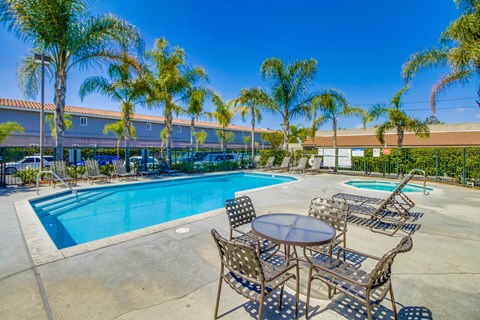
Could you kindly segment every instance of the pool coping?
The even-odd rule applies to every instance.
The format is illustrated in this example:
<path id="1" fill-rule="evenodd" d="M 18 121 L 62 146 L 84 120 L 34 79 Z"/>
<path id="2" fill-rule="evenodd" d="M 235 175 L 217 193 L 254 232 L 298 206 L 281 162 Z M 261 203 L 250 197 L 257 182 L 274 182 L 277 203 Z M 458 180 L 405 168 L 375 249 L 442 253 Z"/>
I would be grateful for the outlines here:
<path id="1" fill-rule="evenodd" d="M 206 219 L 220 214 L 224 212 L 223 208 L 220 208 L 186 217 L 143 228 L 77 245 L 62 249 L 58 249 L 44 227 L 30 203 L 30 200 L 40 200 L 56 196 L 70 191 L 63 190 L 43 196 L 32 197 L 31 199 L 20 200 L 14 203 L 15 210 L 21 227 L 22 232 L 33 262 L 35 266 L 41 265 L 113 245 L 174 228 L 191 223 Z M 124 183 L 120 185 L 85 187 L 75 189 L 80 191 L 93 189 L 113 188 L 122 186 L 158 183 L 162 181 L 185 180 L 208 176 L 230 175 L 243 173 L 276 176 L 276 174 L 245 171 L 237 171 L 239 172 L 225 173 L 226 172 L 208 174 L 197 176 L 179 176 L 155 181 L 137 181 Z M 296 183 L 300 180 L 298 177 L 288 174 L 279 174 L 282 176 L 295 178 L 295 180 L 274 185 L 251 189 L 244 190 L 236 192 L 235 195 L 261 191 L 272 188 L 282 188 L 289 184 Z"/>
<path id="2" fill-rule="evenodd" d="M 361 182 L 361 181 L 368 182 L 378 181 L 385 182 L 398 183 L 401 181 L 396 179 L 391 179 L 380 177 L 372 177 L 364 176 L 366 177 L 351 178 L 337 184 L 350 189 L 355 190 L 361 192 L 368 192 L 372 191 L 373 192 L 388 193 L 392 193 L 392 191 L 384 190 L 365 189 L 359 188 L 346 183 L 352 181 Z M 433 193 L 438 194 L 444 193 L 437 188 L 429 187 L 428 185 L 435 184 L 435 183 L 427 180 L 427 189 L 426 190 L 428 195 Z M 410 195 L 423 194 L 423 190 L 418 192 L 406 192 Z M 413 183 L 409 183 L 417 186 L 423 189 L 423 186 L 416 184 L 414 179 Z"/>

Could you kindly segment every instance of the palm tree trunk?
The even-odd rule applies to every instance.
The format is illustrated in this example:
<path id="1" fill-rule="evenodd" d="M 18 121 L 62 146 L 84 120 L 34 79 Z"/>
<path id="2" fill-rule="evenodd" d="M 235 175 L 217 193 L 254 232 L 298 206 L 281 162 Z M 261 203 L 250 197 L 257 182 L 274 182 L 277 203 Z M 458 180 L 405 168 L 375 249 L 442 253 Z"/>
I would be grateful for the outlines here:
<path id="1" fill-rule="evenodd" d="M 66 73 L 62 71 L 57 71 L 55 82 L 55 98 L 54 96 L 55 110 L 54 114 L 55 116 L 55 124 L 56 134 L 55 138 L 56 152 L 55 158 L 62 161 L 63 157 L 64 128 L 64 112 L 66 96 Z"/>
<path id="2" fill-rule="evenodd" d="M 312 139 L 312 143 L 315 137 L 315 135 L 316 127 L 315 129 L 316 115 L 316 108 L 313 108 L 313 120 L 310 134 L 310 138 Z"/>
<path id="3" fill-rule="evenodd" d="M 124 124 L 125 152 L 125 161 L 127 162 L 127 166 L 128 166 L 130 153 L 130 141 L 131 135 L 130 137 L 131 127 L 131 120 L 133 115 L 131 114 L 133 113 L 132 106 L 128 103 L 123 101 L 121 105 L 122 109 L 122 116 Z"/>
<path id="4" fill-rule="evenodd" d="M 252 127 L 251 140 L 251 149 L 252 155 L 252 162 L 255 154 L 255 113 L 253 109 L 252 110 L 252 116 L 251 123 Z"/>
<path id="5" fill-rule="evenodd" d="M 226 149 L 227 145 L 226 136 L 226 132 L 225 127 L 222 127 L 222 146 L 224 158 L 224 162 L 226 159 Z"/>
<path id="6" fill-rule="evenodd" d="M 171 147 L 172 143 L 171 139 L 172 131 L 172 109 L 169 103 L 167 103 L 165 110 L 165 119 L 166 135 L 165 133 L 166 141 L 166 159 L 167 163 L 171 165 L 171 151 L 172 153 Z"/>
<path id="7" fill-rule="evenodd" d="M 403 165 L 403 163 L 401 155 L 401 151 L 403 146 L 404 132 L 404 130 L 402 126 L 398 126 L 397 129 L 397 149 L 398 169 L 398 173 L 399 177 L 403 179 L 404 175 L 402 163 Z"/>
<path id="8" fill-rule="evenodd" d="M 193 164 L 194 159 L 193 158 L 194 140 L 195 126 L 194 127 L 195 118 L 193 115 L 191 119 L 190 134 L 190 145 L 189 149 L 191 153 L 191 161 Z"/>
<path id="9" fill-rule="evenodd" d="M 117 141 L 117 157 L 119 157 L 119 152 L 121 140 L 121 138 L 118 138 Z"/>
<path id="10" fill-rule="evenodd" d="M 289 124 L 288 113 L 286 113 L 284 117 L 284 142 L 283 147 L 288 153 L 289 136 L 290 138 L 289 131 Z"/>

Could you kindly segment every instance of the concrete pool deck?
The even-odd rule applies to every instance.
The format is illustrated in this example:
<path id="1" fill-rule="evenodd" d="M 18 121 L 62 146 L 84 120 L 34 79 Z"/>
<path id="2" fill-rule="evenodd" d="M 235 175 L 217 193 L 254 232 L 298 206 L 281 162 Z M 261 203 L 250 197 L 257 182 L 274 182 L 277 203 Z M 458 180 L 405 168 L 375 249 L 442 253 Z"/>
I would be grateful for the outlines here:
<path id="1" fill-rule="evenodd" d="M 0 192 L 0 319 L 212 319 L 219 276 L 219 256 L 210 234 L 210 229 L 215 228 L 224 236 L 228 236 L 228 225 L 223 208 L 196 221 L 178 224 L 174 227 L 47 263 L 33 263 L 13 203 L 37 197 L 33 188 L 8 188 Z M 428 183 L 434 190 L 430 195 L 410 194 L 416 205 L 413 211 L 424 214 L 415 223 L 421 226 L 412 236 L 414 245 L 412 251 L 397 256 L 393 268 L 393 286 L 400 319 L 477 319 L 480 302 L 480 191 L 445 185 Z M 323 174 L 315 176 L 298 176 L 299 182 L 248 192 L 240 192 L 250 196 L 259 215 L 275 212 L 306 214 L 311 199 L 317 196 L 328 197 L 338 192 L 345 191 L 372 196 L 385 197 L 386 193 L 347 188 L 343 182 L 355 179 L 347 176 Z M 340 294 L 329 300 L 323 295 L 325 288 L 320 288 L 320 294 L 311 301 L 312 319 L 366 319 L 365 309 Z M 349 224 L 347 238 L 348 247 L 380 256 L 396 245 L 403 235 L 403 231 L 392 237 L 370 231 L 354 224 Z M 256 319 L 257 304 L 248 301 L 224 285 L 221 298 L 220 313 L 229 312 L 221 319 Z M 290 319 L 294 317 L 293 290 L 287 289 L 284 307 L 280 312 L 277 299 L 265 305 L 264 319 Z M 380 307 L 373 309 L 377 319 L 393 319 L 390 301 L 384 301 Z M 300 314 L 304 320 L 305 291 L 302 287 Z M 190 232 L 182 234 L 174 233 L 179 226 L 189 228 Z M 48 187 L 42 187 L 41 195 L 59 191 Z M 301 273 L 302 286 L 306 283 L 305 274 Z"/>

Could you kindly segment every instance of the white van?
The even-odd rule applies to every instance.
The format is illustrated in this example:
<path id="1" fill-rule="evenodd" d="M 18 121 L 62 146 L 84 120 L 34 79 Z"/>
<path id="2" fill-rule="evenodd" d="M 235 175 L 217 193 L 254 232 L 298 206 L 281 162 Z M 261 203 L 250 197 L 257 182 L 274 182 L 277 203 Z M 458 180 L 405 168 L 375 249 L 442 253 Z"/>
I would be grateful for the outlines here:
<path id="1" fill-rule="evenodd" d="M 211 153 L 213 154 L 208 154 L 204 159 L 200 161 L 196 161 L 194 164 L 218 163 L 225 161 L 223 160 L 230 161 L 238 161 L 239 159 L 239 155 L 235 153 L 228 153 L 224 155 L 223 153 Z"/>

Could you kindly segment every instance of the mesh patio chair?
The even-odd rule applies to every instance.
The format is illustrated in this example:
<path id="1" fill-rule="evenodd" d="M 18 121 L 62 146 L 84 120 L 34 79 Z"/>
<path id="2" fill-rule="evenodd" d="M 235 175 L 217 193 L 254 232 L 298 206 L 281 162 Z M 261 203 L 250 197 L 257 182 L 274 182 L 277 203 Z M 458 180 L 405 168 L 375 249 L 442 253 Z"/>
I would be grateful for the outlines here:
<path id="1" fill-rule="evenodd" d="M 168 163 L 164 158 L 160 158 L 159 160 L 160 164 L 160 168 L 158 172 L 157 170 L 157 176 L 158 174 L 158 173 L 168 175 L 177 175 L 181 173 L 180 171 L 175 169 L 171 169 L 170 165 Z"/>
<path id="2" fill-rule="evenodd" d="M 310 168 L 305 169 L 306 172 L 309 173 L 318 173 L 320 172 L 321 162 L 322 164 L 322 159 L 320 157 L 316 157 L 315 156 L 314 161 Z"/>
<path id="3" fill-rule="evenodd" d="M 296 301 L 295 305 L 296 315 L 298 319 L 299 283 L 299 270 L 297 262 L 292 262 L 286 266 L 268 262 L 259 258 L 256 248 L 250 245 L 246 245 L 227 240 L 220 236 L 216 230 L 212 229 L 211 233 L 218 248 L 221 261 L 221 265 L 219 282 L 216 302 L 214 319 L 218 319 L 218 315 L 222 284 L 224 280 L 234 291 L 251 301 L 259 303 L 258 319 L 262 319 L 265 297 L 274 292 L 280 287 L 279 309 L 282 309 L 282 302 L 284 286 L 287 281 L 292 279 L 296 281 Z M 271 256 L 273 261 L 277 261 L 276 257 Z"/>
<path id="4" fill-rule="evenodd" d="M 271 170 L 276 171 L 282 172 L 283 171 L 288 171 L 290 167 L 290 165 L 291 157 L 287 156 L 283 158 L 281 165 L 276 167 L 272 167 Z"/>
<path id="5" fill-rule="evenodd" d="M 385 254 L 381 258 L 377 257 L 350 249 L 342 248 L 337 252 L 337 258 L 334 262 L 312 261 L 312 265 L 309 270 L 306 307 L 306 317 L 308 320 L 308 311 L 312 284 L 313 280 L 319 280 L 323 282 L 327 285 L 329 298 L 332 298 L 332 288 L 335 295 L 337 290 L 345 294 L 351 298 L 365 304 L 369 320 L 373 320 L 372 313 L 372 308 L 380 304 L 389 291 L 394 319 L 397 319 L 397 314 L 392 286 L 391 279 L 392 272 L 391 269 L 396 254 L 410 251 L 413 245 L 411 237 L 408 236 L 403 238 L 397 246 Z M 358 264 L 351 264 L 344 260 L 340 260 L 341 251 L 345 251 L 362 257 L 366 259 L 372 259 L 378 261 L 372 270 L 367 270 Z"/>
<path id="6" fill-rule="evenodd" d="M 306 166 L 308 160 L 307 157 L 301 157 L 298 162 L 297 165 L 297 166 L 290 168 L 290 172 L 293 173 L 297 172 L 295 171 L 299 171 L 303 174 L 304 174 Z"/>
<path id="7" fill-rule="evenodd" d="M 257 168 L 258 165 L 260 161 L 260 155 L 256 155 L 253 159 L 251 164 L 247 166 L 247 168 L 252 169 Z"/>
<path id="8" fill-rule="evenodd" d="M 337 233 L 334 239 L 329 243 L 321 246 L 309 247 L 305 248 L 305 256 L 308 261 L 309 256 L 317 254 L 326 255 L 332 262 L 332 257 L 333 249 L 339 245 L 346 246 L 347 221 L 348 211 L 348 205 L 344 202 L 325 199 L 319 197 L 312 199 L 310 206 L 308 215 L 323 221 L 331 225 L 336 229 Z M 307 250 L 311 255 L 307 255 Z"/>
<path id="9" fill-rule="evenodd" d="M 57 178 L 59 178 L 64 182 L 68 184 L 76 185 L 76 181 L 77 179 L 70 176 L 67 171 L 65 161 L 61 160 L 57 160 L 55 161 L 51 161 L 50 164 L 50 170 L 56 174 L 56 176 L 52 174 L 52 186 L 55 188 L 57 182 L 62 182 Z"/>
<path id="10" fill-rule="evenodd" d="M 230 228 L 230 240 L 245 244 L 252 245 L 257 249 L 259 256 L 273 249 L 277 249 L 274 253 L 278 250 L 278 244 L 266 239 L 264 239 L 256 235 L 251 229 L 247 231 L 245 231 L 238 228 L 248 225 L 256 218 L 256 213 L 250 197 L 246 196 L 225 200 L 225 206 Z M 240 234 L 235 237 L 234 233 Z"/>
<path id="11" fill-rule="evenodd" d="M 112 162 L 114 169 L 113 176 L 115 176 L 119 178 L 121 180 L 125 178 L 131 178 L 136 179 L 137 177 L 137 175 L 133 172 L 127 172 L 125 166 L 125 164 L 123 160 L 117 159 L 119 160 L 113 160 Z"/>
<path id="12" fill-rule="evenodd" d="M 111 178 L 107 175 L 101 174 L 98 162 L 95 160 L 90 159 L 85 161 L 86 173 L 85 173 L 87 180 L 89 180 L 92 185 L 94 180 L 103 180 L 108 182 Z"/>
<path id="13" fill-rule="evenodd" d="M 263 166 L 258 166 L 257 169 L 266 170 L 271 169 L 273 166 L 275 159 L 275 157 L 273 156 L 269 156 L 271 157 L 268 157 L 266 164 Z"/>

